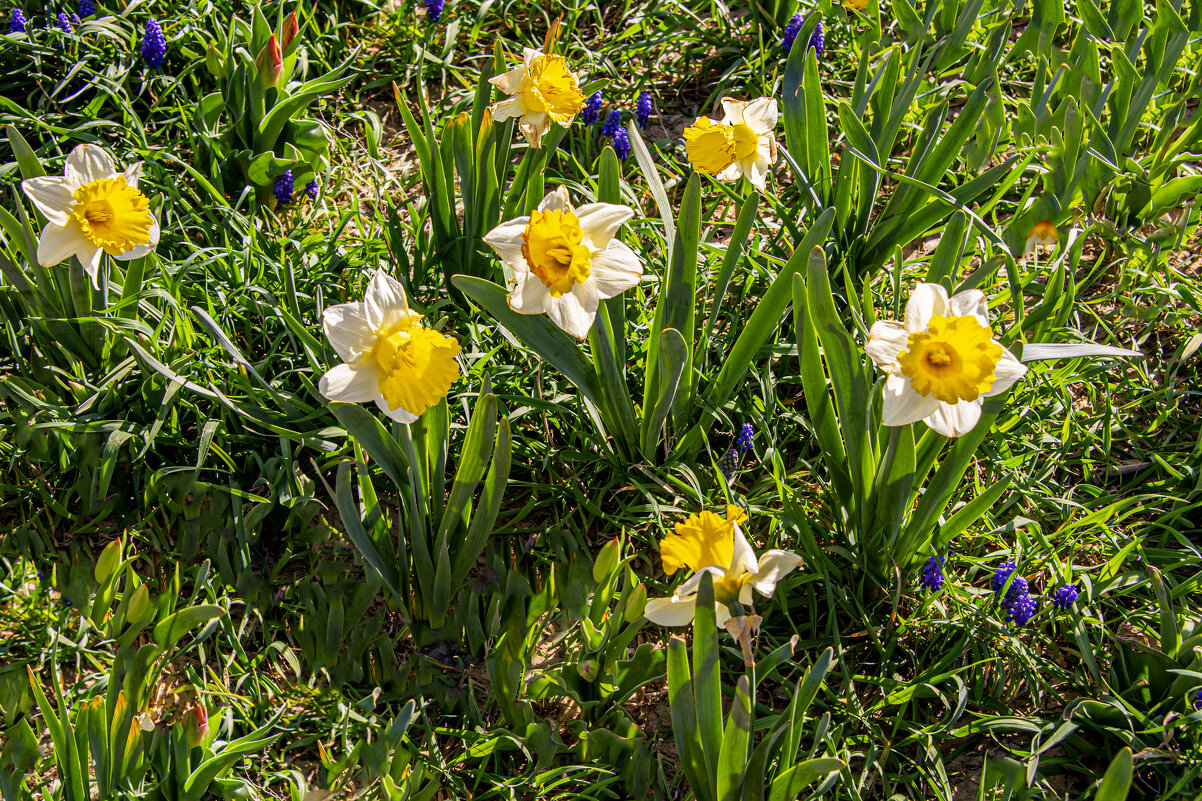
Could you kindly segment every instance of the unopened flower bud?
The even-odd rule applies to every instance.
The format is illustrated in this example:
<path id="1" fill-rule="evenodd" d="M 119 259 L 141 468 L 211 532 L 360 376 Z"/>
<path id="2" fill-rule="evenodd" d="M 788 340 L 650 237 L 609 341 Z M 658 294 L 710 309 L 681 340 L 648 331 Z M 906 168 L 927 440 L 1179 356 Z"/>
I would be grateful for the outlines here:
<path id="1" fill-rule="evenodd" d="M 284 51 L 287 51 L 298 33 L 299 28 L 297 16 L 294 10 L 284 20 L 281 26 L 280 41 L 280 45 Z"/>
<path id="2" fill-rule="evenodd" d="M 282 52 L 276 37 L 272 34 L 267 43 L 255 59 L 255 63 L 265 87 L 273 87 L 279 82 L 283 71 L 283 59 Z"/>

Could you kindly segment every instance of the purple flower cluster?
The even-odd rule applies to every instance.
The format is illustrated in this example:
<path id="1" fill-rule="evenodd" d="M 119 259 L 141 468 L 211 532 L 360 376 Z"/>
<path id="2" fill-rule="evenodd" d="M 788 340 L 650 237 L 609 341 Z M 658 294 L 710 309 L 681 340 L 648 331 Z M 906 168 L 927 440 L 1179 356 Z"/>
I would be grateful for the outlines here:
<path id="1" fill-rule="evenodd" d="M 629 155 L 631 147 L 628 134 L 625 129 L 619 128 L 612 137 L 611 144 L 617 156 L 623 160 Z"/>
<path id="2" fill-rule="evenodd" d="M 291 202 L 294 191 L 294 179 L 291 169 L 288 169 L 275 180 L 272 191 L 276 198 L 279 205 L 286 205 Z"/>
<path id="3" fill-rule="evenodd" d="M 1011 621 L 1017 626 L 1024 626 L 1034 615 L 1037 610 L 1037 601 L 1031 596 L 1025 593 L 1016 597 L 1007 603 L 1007 619 Z"/>
<path id="4" fill-rule="evenodd" d="M 427 16 L 430 21 L 434 23 L 438 22 L 444 7 L 444 0 L 425 0 L 425 4 L 427 12 Z"/>
<path id="5" fill-rule="evenodd" d="M 647 128 L 653 109 L 653 100 L 650 92 L 644 91 L 639 96 L 636 103 L 636 119 L 640 128 L 645 129 Z"/>
<path id="6" fill-rule="evenodd" d="M 749 423 L 744 423 L 741 427 L 740 432 L 735 443 L 741 452 L 746 452 L 752 449 L 753 445 L 754 429 L 753 425 Z"/>
<path id="7" fill-rule="evenodd" d="M 819 22 L 810 38 L 809 44 L 809 48 L 814 49 L 819 57 L 821 56 L 825 45 L 824 30 L 821 22 Z"/>
<path id="8" fill-rule="evenodd" d="M 992 587 L 995 594 L 1000 593 L 1009 580 L 1010 585 L 1005 597 L 1002 601 L 1002 605 L 1007 611 L 1007 619 L 1020 627 L 1026 624 L 1034 615 L 1038 607 L 1036 600 L 1029 593 L 1029 583 L 1023 576 L 1019 575 L 1010 578 L 1018 566 L 1014 562 L 1008 560 L 998 567 L 993 578 Z"/>
<path id="9" fill-rule="evenodd" d="M 319 185 L 317 179 L 315 178 L 306 185 L 305 192 L 312 201 L 317 198 L 319 190 Z"/>
<path id="10" fill-rule="evenodd" d="M 20 8 L 14 8 L 11 13 L 8 33 L 22 33 L 26 32 L 27 20 L 23 12 Z"/>
<path id="11" fill-rule="evenodd" d="M 93 16 L 96 10 L 94 0 L 79 0 L 78 9 L 79 16 L 85 18 Z"/>
<path id="12" fill-rule="evenodd" d="M 72 34 L 74 31 L 67 13 L 63 12 L 58 12 L 57 17 L 57 24 L 59 28 L 63 33 Z"/>
<path id="13" fill-rule="evenodd" d="M 152 18 L 146 22 L 144 35 L 141 46 L 141 54 L 147 65 L 154 70 L 163 67 L 166 50 L 166 40 L 158 21 Z"/>
<path id="14" fill-rule="evenodd" d="M 1065 611 L 1073 605 L 1079 596 L 1079 590 L 1075 584 L 1068 584 L 1060 587 L 1053 593 L 1053 606 L 1061 611 Z"/>
<path id="15" fill-rule="evenodd" d="M 786 54 L 790 52 L 793 44 L 804 24 L 803 14 L 798 13 L 791 18 L 782 35 L 782 47 Z M 825 47 L 825 41 L 823 25 L 820 20 L 816 26 L 808 42 L 808 47 L 815 50 L 820 57 Z"/>
<path id="16" fill-rule="evenodd" d="M 729 480 L 738 466 L 738 457 L 735 449 L 728 449 L 719 462 L 719 468 L 725 477 Z"/>
<path id="17" fill-rule="evenodd" d="M 602 91 L 598 90 L 589 97 L 581 113 L 582 121 L 588 125 L 594 124 L 598 119 L 603 102 L 603 98 Z"/>
<path id="18" fill-rule="evenodd" d="M 622 115 L 620 110 L 611 110 L 607 116 L 602 128 L 602 136 L 612 138 L 621 128 L 621 117 Z"/>
<path id="19" fill-rule="evenodd" d="M 942 588 L 945 579 L 943 569 L 943 563 L 946 559 L 941 555 L 936 555 L 929 558 L 927 563 L 922 569 L 920 579 L 921 586 L 933 592 Z"/>

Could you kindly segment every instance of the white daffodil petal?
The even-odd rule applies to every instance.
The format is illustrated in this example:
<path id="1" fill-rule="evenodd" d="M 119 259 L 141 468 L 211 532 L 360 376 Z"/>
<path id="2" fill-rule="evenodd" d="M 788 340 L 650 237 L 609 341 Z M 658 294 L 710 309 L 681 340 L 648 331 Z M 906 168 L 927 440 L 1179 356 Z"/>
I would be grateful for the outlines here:
<path id="1" fill-rule="evenodd" d="M 995 380 L 989 391 L 984 393 L 987 397 L 997 395 L 1007 390 L 1016 382 L 1026 374 L 1028 368 L 1024 365 L 1008 350 L 1003 347 L 1003 354 L 995 368 Z"/>
<path id="2" fill-rule="evenodd" d="M 731 619 L 732 615 L 728 607 L 721 603 L 715 603 L 715 621 L 718 629 L 723 629 L 728 621 Z"/>
<path id="3" fill-rule="evenodd" d="M 653 623 L 664 626 L 684 626 L 692 622 L 695 616 L 696 604 L 696 597 L 692 596 L 687 598 L 658 598 L 648 600 L 644 609 L 644 616 Z"/>
<path id="4" fill-rule="evenodd" d="M 21 185 L 25 194 L 50 223 L 60 226 L 67 226 L 71 218 L 71 213 L 75 205 L 74 192 L 75 187 L 62 176 L 40 176 L 23 181 Z"/>
<path id="5" fill-rule="evenodd" d="M 500 259 L 516 270 L 521 269 L 527 269 L 525 258 L 522 252 L 522 248 L 525 230 L 529 222 L 529 216 L 523 216 L 502 223 L 490 231 L 483 237 L 484 241 L 494 249 Z"/>
<path id="6" fill-rule="evenodd" d="M 981 290 L 971 289 L 956 294 L 950 298 L 948 305 L 952 316 L 956 317 L 971 315 L 984 327 L 990 327 L 990 322 L 987 298 Z"/>
<path id="7" fill-rule="evenodd" d="M 376 406 L 390 418 L 398 422 L 405 424 L 410 424 L 417 421 L 418 417 L 405 410 L 400 408 L 395 409 L 390 409 L 382 396 L 378 395 L 374 398 Z"/>
<path id="8" fill-rule="evenodd" d="M 525 66 L 529 66 L 538 58 L 544 54 L 541 50 L 535 48 L 523 47 L 523 62 Z"/>
<path id="9" fill-rule="evenodd" d="M 142 170 L 143 162 L 137 162 L 127 166 L 123 174 L 127 184 L 136 189 L 141 176 Z"/>
<path id="10" fill-rule="evenodd" d="M 765 191 L 768 172 L 771 165 L 766 158 L 757 153 L 756 156 L 745 160 L 742 164 L 742 172 L 756 189 L 761 191 Z"/>
<path id="11" fill-rule="evenodd" d="M 581 287 L 587 286 L 587 282 L 583 284 L 577 284 L 573 291 L 565 294 L 559 298 L 551 298 L 547 311 L 549 318 L 562 330 L 580 341 L 586 338 L 594 323 L 597 305 L 597 297 L 594 290 L 591 296 L 593 303 L 591 309 L 586 308 L 584 302 L 591 297 L 587 293 L 577 294 Z"/>
<path id="12" fill-rule="evenodd" d="M 595 254 L 592 258 L 590 279 L 585 283 L 592 284 L 600 298 L 606 299 L 614 297 L 638 284 L 643 273 L 643 266 L 634 251 L 623 243 L 615 239 L 610 241 L 608 246 L 603 252 Z"/>
<path id="13" fill-rule="evenodd" d="M 345 363 L 336 365 L 325 373 L 319 381 L 319 392 L 330 401 L 353 403 L 360 403 L 374 400 L 379 397 L 379 372 L 371 363 L 357 368 Z"/>
<path id="14" fill-rule="evenodd" d="M 619 227 L 634 215 L 633 209 L 623 205 L 604 203 L 591 203 L 580 206 L 575 212 L 584 234 L 585 243 L 595 251 L 602 251 L 607 247 Z"/>
<path id="15" fill-rule="evenodd" d="M 82 230 L 78 224 L 72 220 L 70 224 L 66 225 L 47 224 L 43 230 L 38 244 L 37 257 L 38 263 L 44 267 L 50 267 L 56 265 L 76 253 L 91 245 L 84 236 Z"/>
<path id="16" fill-rule="evenodd" d="M 572 211 L 572 209 L 566 188 L 561 186 L 547 194 L 539 204 L 538 210 L 543 212 L 551 210 L 558 211 Z"/>
<path id="17" fill-rule="evenodd" d="M 367 321 L 374 331 L 386 330 L 409 313 L 406 296 L 402 284 L 382 270 L 377 270 L 370 280 L 364 302 Z"/>
<path id="18" fill-rule="evenodd" d="M 734 534 L 732 558 L 729 572 L 733 575 L 738 576 L 755 573 L 757 569 L 757 558 L 741 527 L 738 523 L 733 523 Z"/>
<path id="19" fill-rule="evenodd" d="M 872 326 L 865 348 L 866 352 L 877 366 L 887 371 L 897 364 L 899 354 L 907 348 L 909 333 L 902 324 L 892 321 L 877 321 Z"/>
<path id="20" fill-rule="evenodd" d="M 766 134 L 772 132 L 775 128 L 779 119 L 779 112 L 777 101 L 773 98 L 758 98 L 746 104 L 742 110 L 742 121 L 757 134 Z"/>
<path id="21" fill-rule="evenodd" d="M 68 157 L 66 165 L 77 173 L 82 183 L 86 184 L 100 179 L 114 177 L 116 173 L 115 165 L 112 159 L 104 150 L 97 146 L 89 144 L 81 144 L 76 147 Z"/>
<path id="22" fill-rule="evenodd" d="M 345 363 L 356 365 L 370 355 L 377 343 L 376 329 L 372 327 L 367 317 L 366 306 L 361 302 L 351 302 L 328 307 L 323 311 L 323 331 L 338 355 Z"/>
<path id="23" fill-rule="evenodd" d="M 913 291 L 907 303 L 905 314 L 905 327 L 910 333 L 927 330 L 930 319 L 934 316 L 948 316 L 948 298 L 946 290 L 940 284 L 926 283 L 918 283 Z"/>
<path id="24" fill-rule="evenodd" d="M 926 418 L 938 410 L 940 402 L 932 396 L 921 396 L 911 388 L 909 380 L 897 373 L 889 376 L 885 383 L 882 423 L 888 426 L 898 426 L 913 423 Z"/>
<path id="25" fill-rule="evenodd" d="M 516 94 L 528 72 L 526 65 L 522 65 L 492 78 L 488 81 L 506 94 L 511 95 Z"/>
<path id="26" fill-rule="evenodd" d="M 103 253 L 102 249 L 85 240 L 85 244 L 80 250 L 76 251 L 75 256 L 81 263 L 86 273 L 91 279 L 92 283 L 95 288 L 99 289 L 99 268 L 101 257 Z"/>
<path id="27" fill-rule="evenodd" d="M 721 99 L 724 116 L 723 123 L 729 125 L 743 122 L 744 110 L 748 104 L 744 101 L 740 101 L 729 97 L 725 97 Z"/>
<path id="28" fill-rule="evenodd" d="M 757 569 L 751 583 L 755 590 L 766 597 L 771 597 L 778 582 L 784 577 L 802 564 L 802 558 L 796 554 L 778 549 L 773 549 L 766 552 L 760 556 Z"/>
<path id="29" fill-rule="evenodd" d="M 515 97 L 497 103 L 490 107 L 490 112 L 495 122 L 501 122 L 516 117 L 521 117 L 527 110 L 525 105 L 520 97 Z"/>
<path id="30" fill-rule="evenodd" d="M 541 138 L 550 128 L 551 119 L 543 112 L 536 113 L 528 112 L 523 115 L 518 127 L 531 146 L 537 148 L 541 147 Z"/>
<path id="31" fill-rule="evenodd" d="M 697 592 L 703 575 L 709 573 L 712 577 L 714 584 L 726 577 L 727 571 L 720 567 L 716 566 L 708 566 L 694 574 L 676 589 L 673 597 L 678 598 L 683 598 L 695 595 Z"/>
<path id="32" fill-rule="evenodd" d="M 970 432 L 977 424 L 981 417 L 983 402 L 980 398 L 974 401 L 961 401 L 955 404 L 939 403 L 939 408 L 931 415 L 925 418 L 925 422 L 936 432 L 948 437 L 958 437 Z"/>
<path id="33" fill-rule="evenodd" d="M 553 300 L 549 290 L 535 274 L 528 272 L 516 272 L 514 277 L 516 282 L 512 290 L 508 293 L 507 298 L 510 308 L 519 313 L 528 315 L 547 313 Z"/>

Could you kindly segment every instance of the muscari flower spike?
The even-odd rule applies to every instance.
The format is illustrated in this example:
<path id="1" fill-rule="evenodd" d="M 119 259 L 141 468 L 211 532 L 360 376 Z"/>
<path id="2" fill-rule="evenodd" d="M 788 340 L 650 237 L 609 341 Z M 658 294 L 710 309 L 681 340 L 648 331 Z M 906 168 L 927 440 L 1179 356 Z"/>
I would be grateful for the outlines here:
<path id="1" fill-rule="evenodd" d="M 792 45 L 803 25 L 803 14 L 797 13 L 791 18 L 784 31 L 782 37 L 782 46 L 786 54 L 790 53 Z"/>
<path id="2" fill-rule="evenodd" d="M 920 580 L 921 586 L 933 592 L 941 589 L 944 583 L 943 563 L 946 559 L 941 555 L 936 555 L 929 558 L 927 564 L 922 568 Z"/>
<path id="3" fill-rule="evenodd" d="M 809 48 L 814 49 L 820 57 L 825 47 L 824 29 L 821 22 L 819 22 L 810 38 L 809 44 Z"/>
<path id="4" fill-rule="evenodd" d="M 80 0 L 78 7 L 78 12 L 79 16 L 84 18 L 92 16 L 95 14 L 96 9 L 94 0 Z"/>
<path id="5" fill-rule="evenodd" d="M 613 110 L 609 112 L 602 129 L 602 136 L 609 137 L 613 137 L 621 127 L 621 110 Z"/>
<path id="6" fill-rule="evenodd" d="M 159 22 L 152 17 L 146 22 L 144 35 L 141 46 L 141 55 L 149 67 L 156 69 L 163 67 L 166 50 L 166 41 Z"/>
<path id="7" fill-rule="evenodd" d="M 1199 690 L 1196 694 L 1193 706 L 1195 710 L 1202 710 L 1202 690 Z"/>
<path id="8" fill-rule="evenodd" d="M 272 191 L 276 198 L 279 205 L 286 205 L 291 202 L 294 190 L 294 181 L 292 172 L 289 168 L 275 180 Z"/>
<path id="9" fill-rule="evenodd" d="M 1005 561 L 996 571 L 993 579 L 992 588 L 995 593 L 1000 592 L 1017 566 L 1013 561 Z"/>
<path id="10" fill-rule="evenodd" d="M 727 480 L 731 478 L 738 466 L 738 458 L 737 453 L 733 448 L 727 450 L 719 462 L 719 468 Z"/>
<path id="11" fill-rule="evenodd" d="M 613 135 L 611 143 L 616 155 L 623 160 L 630 154 L 631 147 L 627 131 L 620 127 Z"/>
<path id="12" fill-rule="evenodd" d="M 22 33 L 26 32 L 27 20 L 23 12 L 20 8 L 14 8 L 11 13 L 8 33 Z"/>
<path id="13" fill-rule="evenodd" d="M 427 16 L 431 22 L 437 23 L 438 22 L 444 7 L 444 0 L 425 0 L 425 4 L 427 12 Z"/>
<path id="14" fill-rule="evenodd" d="M 1017 626 L 1024 626 L 1034 615 L 1037 609 L 1037 603 L 1035 599 L 1028 594 L 1024 593 L 1008 601 L 1008 608 L 1007 618 Z"/>
<path id="15" fill-rule="evenodd" d="M 653 104 L 652 97 L 650 92 L 644 91 L 639 96 L 636 103 L 636 117 L 639 127 L 643 129 L 647 128 L 653 109 Z"/>
<path id="16" fill-rule="evenodd" d="M 77 25 L 81 24 L 81 19 L 77 13 L 71 13 L 69 18 L 72 24 L 73 25 Z"/>
<path id="17" fill-rule="evenodd" d="M 1061 611 L 1065 611 L 1072 607 L 1079 596 L 1079 590 L 1075 584 L 1067 584 L 1058 588 L 1053 595 L 1053 606 Z"/>
<path id="18" fill-rule="evenodd" d="M 319 185 L 317 179 L 315 178 L 306 185 L 305 192 L 309 198 L 314 200 L 317 198 L 319 190 Z"/>
<path id="19" fill-rule="evenodd" d="M 73 30 L 70 19 L 65 12 L 59 12 L 57 15 L 57 24 L 59 28 L 63 33 L 72 34 Z"/>
<path id="20" fill-rule="evenodd" d="M 740 432 L 736 440 L 736 444 L 740 451 L 745 452 L 751 450 L 753 446 L 754 428 L 752 424 L 748 423 L 744 423 L 741 427 Z"/>
<path id="21" fill-rule="evenodd" d="M 584 123 L 590 125 L 595 123 L 599 117 L 600 112 L 603 102 L 603 98 L 602 91 L 598 90 L 589 97 L 581 113 L 581 118 Z"/>

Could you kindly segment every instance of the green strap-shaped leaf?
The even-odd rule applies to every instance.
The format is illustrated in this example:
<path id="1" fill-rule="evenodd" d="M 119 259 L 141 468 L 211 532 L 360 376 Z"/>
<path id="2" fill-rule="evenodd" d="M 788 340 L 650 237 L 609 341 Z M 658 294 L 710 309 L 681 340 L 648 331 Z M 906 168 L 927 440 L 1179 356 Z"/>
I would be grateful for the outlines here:
<path id="1" fill-rule="evenodd" d="M 738 680 L 722 740 L 717 772 L 716 795 L 719 801 L 737 801 L 741 798 L 744 780 L 748 765 L 748 750 L 753 722 L 750 677 L 744 673 Z"/>
<path id="2" fill-rule="evenodd" d="M 720 633 L 716 623 L 715 599 L 712 574 L 707 572 L 702 575 L 697 592 L 693 633 L 693 674 L 698 730 L 709 788 L 716 787 L 719 757 L 721 748 L 723 722 L 722 717 L 721 668 L 718 645 Z"/>
<path id="3" fill-rule="evenodd" d="M 1094 801 L 1124 801 L 1128 796 L 1133 777 L 1133 757 L 1131 749 L 1125 746 L 1114 758 L 1104 775 Z"/>
<path id="4" fill-rule="evenodd" d="M 683 640 L 672 636 L 668 648 L 667 669 L 670 709 L 674 736 L 681 767 L 698 801 L 715 801 L 706 769 L 699 736 L 697 716 L 686 646 Z"/>

